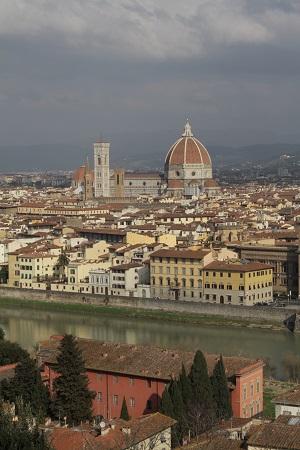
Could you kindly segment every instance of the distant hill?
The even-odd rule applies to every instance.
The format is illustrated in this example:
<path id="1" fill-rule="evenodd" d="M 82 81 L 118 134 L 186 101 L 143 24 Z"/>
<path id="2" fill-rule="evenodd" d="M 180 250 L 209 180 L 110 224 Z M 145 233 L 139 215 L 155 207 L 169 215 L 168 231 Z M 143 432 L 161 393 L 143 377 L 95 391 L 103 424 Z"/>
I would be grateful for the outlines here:
<path id="1" fill-rule="evenodd" d="M 80 165 L 89 156 L 90 164 L 93 165 L 92 141 L 84 143 L 68 144 L 46 144 L 27 146 L 0 146 L 1 172 L 23 170 L 44 170 L 73 169 Z M 174 131 L 168 131 L 157 133 L 125 133 L 115 134 L 108 138 L 111 142 L 111 166 L 135 170 L 142 169 L 153 169 L 162 170 L 166 154 L 170 146 L 174 141 Z M 283 154 L 295 155 L 300 160 L 300 144 L 293 144 L 279 143 L 266 145 L 261 144 L 239 147 L 234 147 L 205 143 L 210 153 L 215 167 L 228 166 L 232 165 L 237 166 L 246 163 L 264 163 L 278 158 Z"/>

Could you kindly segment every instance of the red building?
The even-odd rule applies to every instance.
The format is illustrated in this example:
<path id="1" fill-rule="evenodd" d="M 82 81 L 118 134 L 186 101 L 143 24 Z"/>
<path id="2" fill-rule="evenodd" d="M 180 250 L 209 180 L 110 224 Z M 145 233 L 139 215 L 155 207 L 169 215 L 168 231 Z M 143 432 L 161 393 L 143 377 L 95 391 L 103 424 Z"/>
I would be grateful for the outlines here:
<path id="1" fill-rule="evenodd" d="M 95 415 L 101 415 L 108 419 L 120 416 L 123 397 L 125 397 L 130 416 L 135 417 L 158 410 L 161 397 L 166 385 L 180 374 L 183 362 L 188 372 L 194 359 L 194 352 L 189 352 L 159 348 L 150 346 L 139 346 L 96 341 L 78 338 L 78 345 L 84 358 L 90 389 L 96 392 L 96 396 L 93 402 L 93 410 Z M 224 357 L 223 359 L 231 393 L 231 398 L 234 417 L 252 417 L 263 410 L 263 362 L 239 357 Z M 41 342 L 39 346 L 38 357 L 43 369 L 43 375 L 51 393 L 53 380 L 57 375 L 53 368 L 56 361 L 57 351 L 61 337 L 54 336 L 47 341 Z M 206 354 L 206 358 L 210 374 L 219 358 L 214 355 Z"/>

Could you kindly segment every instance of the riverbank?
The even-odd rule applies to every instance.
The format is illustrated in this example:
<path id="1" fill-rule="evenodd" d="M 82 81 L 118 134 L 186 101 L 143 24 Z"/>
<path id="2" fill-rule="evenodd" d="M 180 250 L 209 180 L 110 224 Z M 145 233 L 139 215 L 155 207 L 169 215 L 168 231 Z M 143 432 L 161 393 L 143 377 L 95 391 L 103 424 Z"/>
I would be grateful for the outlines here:
<path id="1" fill-rule="evenodd" d="M 63 301 L 53 300 L 33 300 L 29 298 L 18 299 L 11 297 L 0 297 L 0 307 L 19 308 L 30 309 L 51 312 L 63 312 L 78 313 L 84 316 L 114 316 L 122 318 L 152 320 L 196 324 L 217 327 L 221 326 L 226 327 L 240 327 L 264 329 L 274 331 L 281 331 L 285 329 L 284 325 L 280 325 L 277 321 L 267 320 L 266 319 L 258 320 L 240 318 L 217 315 L 212 315 L 200 313 L 193 313 L 169 311 L 157 309 L 153 310 L 122 306 L 103 305 L 99 305 L 84 303 L 67 303 Z"/>

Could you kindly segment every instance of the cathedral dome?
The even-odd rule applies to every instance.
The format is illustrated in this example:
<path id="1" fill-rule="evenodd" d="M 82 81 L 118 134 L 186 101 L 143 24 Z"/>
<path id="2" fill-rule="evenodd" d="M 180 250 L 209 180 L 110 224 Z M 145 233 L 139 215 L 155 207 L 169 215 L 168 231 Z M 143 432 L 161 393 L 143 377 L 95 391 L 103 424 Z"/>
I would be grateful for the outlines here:
<path id="1" fill-rule="evenodd" d="M 189 165 L 187 164 L 195 165 L 210 166 L 212 165 L 210 156 L 207 150 L 203 144 L 197 139 L 193 135 L 191 127 L 187 120 L 185 127 L 184 132 L 180 138 L 172 145 L 166 157 L 165 162 L 166 166 L 181 165 Z"/>

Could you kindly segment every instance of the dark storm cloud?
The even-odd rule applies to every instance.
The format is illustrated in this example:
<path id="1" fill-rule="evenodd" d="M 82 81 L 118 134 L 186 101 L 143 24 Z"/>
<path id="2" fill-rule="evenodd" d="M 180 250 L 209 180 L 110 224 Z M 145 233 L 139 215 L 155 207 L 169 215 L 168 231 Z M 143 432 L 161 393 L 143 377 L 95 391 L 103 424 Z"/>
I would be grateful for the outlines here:
<path id="1" fill-rule="evenodd" d="M 115 2 L 96 0 L 65 0 L 61 2 L 33 0 L 4 0 L 0 6 L 0 143 L 83 142 L 102 132 L 175 129 L 181 127 L 186 115 L 190 116 L 196 129 L 220 139 L 224 136 L 232 144 L 248 140 L 249 130 L 259 130 L 273 137 L 272 130 L 292 137 L 298 131 L 300 56 L 299 44 L 300 32 L 300 2 L 293 0 L 188 0 L 184 2 L 180 0 L 122 0 Z"/>

